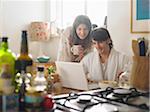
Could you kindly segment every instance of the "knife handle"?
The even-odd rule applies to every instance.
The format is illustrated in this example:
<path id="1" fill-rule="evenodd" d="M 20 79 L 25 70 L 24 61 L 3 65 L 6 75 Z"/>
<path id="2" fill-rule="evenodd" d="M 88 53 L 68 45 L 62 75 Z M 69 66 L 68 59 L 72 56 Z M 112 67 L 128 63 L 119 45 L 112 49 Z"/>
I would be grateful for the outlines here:
<path id="1" fill-rule="evenodd" d="M 146 41 L 142 40 L 139 42 L 139 46 L 140 56 L 146 56 L 146 53 L 145 42 Z"/>

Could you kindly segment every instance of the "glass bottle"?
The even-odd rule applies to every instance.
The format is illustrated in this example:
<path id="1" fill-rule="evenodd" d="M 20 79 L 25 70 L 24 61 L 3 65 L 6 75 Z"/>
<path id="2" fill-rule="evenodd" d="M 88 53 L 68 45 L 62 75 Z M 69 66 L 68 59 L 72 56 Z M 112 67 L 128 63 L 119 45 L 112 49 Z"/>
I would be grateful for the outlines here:
<path id="1" fill-rule="evenodd" d="M 36 91 L 42 92 L 46 90 L 47 85 L 47 81 L 44 75 L 44 67 L 37 67 L 37 71 L 38 69 L 36 76 L 33 81 L 33 86 L 34 86 Z"/>
<path id="2" fill-rule="evenodd" d="M 0 48 L 0 74 L 2 71 L 3 65 L 6 64 L 7 64 L 8 67 L 9 65 L 9 69 L 7 70 L 12 76 L 12 77 L 14 81 L 15 67 L 15 58 L 16 58 L 14 53 L 12 53 L 8 46 L 8 37 L 2 37 L 2 40 Z"/>
<path id="3" fill-rule="evenodd" d="M 15 67 L 16 69 L 16 73 L 17 71 L 15 78 L 15 92 L 17 93 L 19 92 L 20 84 L 20 80 L 21 74 L 20 74 L 22 69 L 26 71 L 26 73 L 31 74 L 32 70 L 32 65 L 33 61 L 32 58 L 28 53 L 28 44 L 27 35 L 27 31 L 23 30 L 25 31 L 22 31 L 22 37 L 21 44 L 21 48 L 19 56 L 17 58 Z"/>
<path id="4" fill-rule="evenodd" d="M 23 31 L 22 32 L 22 37 L 21 44 L 21 48 L 19 56 L 17 57 L 16 64 L 16 68 L 17 72 L 21 72 L 21 65 L 22 67 L 24 63 L 25 65 L 26 71 L 27 73 L 31 73 L 32 71 L 32 65 L 33 61 L 32 58 L 28 53 L 28 44 L 27 35 L 27 31 L 25 30 Z"/>

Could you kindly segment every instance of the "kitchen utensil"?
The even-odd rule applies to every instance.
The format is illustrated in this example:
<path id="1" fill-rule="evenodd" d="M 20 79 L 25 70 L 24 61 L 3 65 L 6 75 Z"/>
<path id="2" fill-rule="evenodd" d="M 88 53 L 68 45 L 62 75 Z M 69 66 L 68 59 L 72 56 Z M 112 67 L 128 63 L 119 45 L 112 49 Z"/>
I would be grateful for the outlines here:
<path id="1" fill-rule="evenodd" d="M 146 56 L 146 50 L 145 43 L 145 39 L 144 38 L 140 38 L 138 41 L 139 46 L 139 50 L 140 54 L 139 52 L 140 56 Z"/>
<path id="2" fill-rule="evenodd" d="M 140 52 L 139 54 L 139 45 L 137 40 L 132 40 L 132 49 L 135 56 L 139 56 Z"/>

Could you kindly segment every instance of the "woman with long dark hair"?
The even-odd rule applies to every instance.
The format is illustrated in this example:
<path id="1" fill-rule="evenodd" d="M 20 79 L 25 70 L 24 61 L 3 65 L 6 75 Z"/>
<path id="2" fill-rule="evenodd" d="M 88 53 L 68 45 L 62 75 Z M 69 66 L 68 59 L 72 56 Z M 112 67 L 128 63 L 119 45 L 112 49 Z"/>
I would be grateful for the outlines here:
<path id="1" fill-rule="evenodd" d="M 90 34 L 91 36 L 91 31 L 92 27 L 90 19 L 86 16 L 84 15 L 80 15 L 75 18 L 75 19 L 72 27 L 68 27 L 63 33 L 61 37 L 58 51 L 58 55 L 57 60 L 60 61 L 65 61 L 76 62 L 80 62 L 81 59 L 88 53 L 92 50 L 91 45 L 91 39 Z"/>

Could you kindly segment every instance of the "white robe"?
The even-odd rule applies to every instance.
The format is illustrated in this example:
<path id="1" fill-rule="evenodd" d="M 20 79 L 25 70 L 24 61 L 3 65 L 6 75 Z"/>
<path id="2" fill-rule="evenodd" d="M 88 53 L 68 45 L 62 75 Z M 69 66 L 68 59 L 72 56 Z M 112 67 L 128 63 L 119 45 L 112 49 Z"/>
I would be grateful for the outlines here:
<path id="1" fill-rule="evenodd" d="M 108 59 L 107 62 L 106 67 L 106 69 L 107 70 L 103 71 L 102 64 L 100 61 L 99 57 L 99 53 L 96 51 L 90 53 L 84 57 L 81 61 L 81 62 L 83 65 L 85 73 L 88 74 L 87 78 L 94 81 L 109 80 L 113 81 L 117 80 L 117 74 L 121 72 L 129 72 L 131 68 L 130 69 L 131 65 L 131 61 L 130 58 L 125 55 L 122 54 L 118 52 L 114 49 L 112 48 Z"/>

